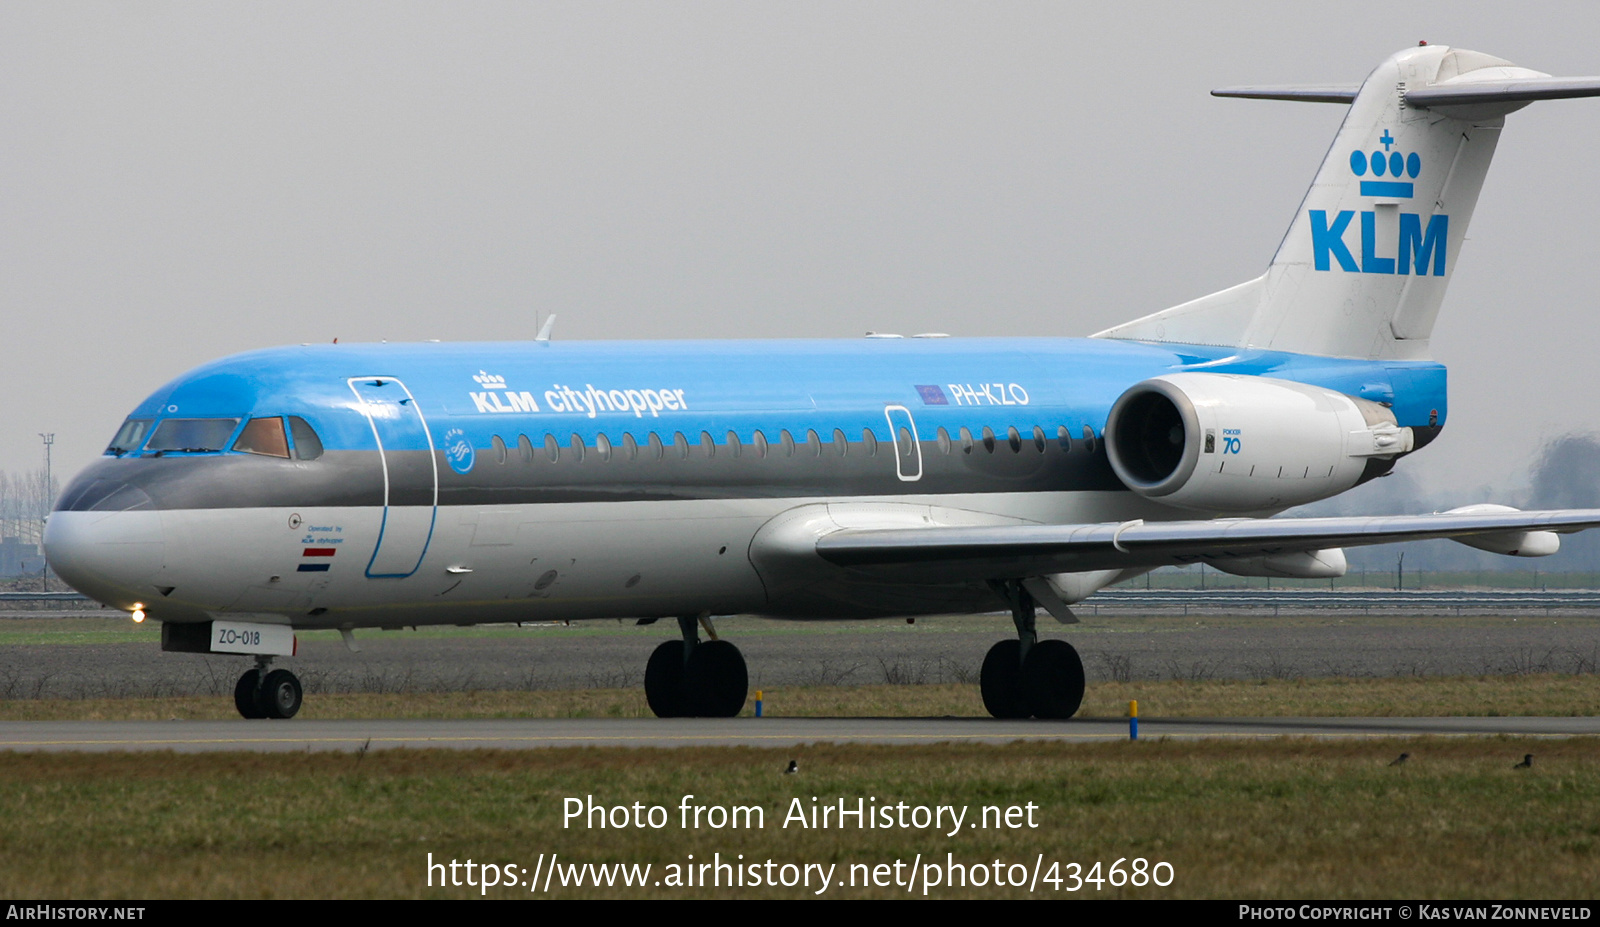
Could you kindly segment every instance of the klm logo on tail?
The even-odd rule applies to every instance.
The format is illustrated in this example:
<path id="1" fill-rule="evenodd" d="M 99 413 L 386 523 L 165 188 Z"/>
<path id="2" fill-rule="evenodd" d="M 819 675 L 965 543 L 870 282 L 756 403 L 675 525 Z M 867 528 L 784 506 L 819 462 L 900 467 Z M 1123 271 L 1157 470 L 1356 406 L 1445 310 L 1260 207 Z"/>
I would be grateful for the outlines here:
<path id="1" fill-rule="evenodd" d="M 1424 228 L 1421 213 L 1385 210 L 1385 222 L 1398 222 L 1398 230 L 1386 229 L 1389 241 L 1397 241 L 1396 251 L 1379 254 L 1379 210 L 1364 210 L 1359 213 L 1361 259 L 1359 265 L 1345 237 L 1357 214 L 1354 210 L 1341 210 L 1330 218 L 1327 210 L 1308 210 L 1311 225 L 1314 266 L 1317 271 L 1331 271 L 1335 261 L 1343 272 L 1388 275 L 1429 275 L 1445 276 L 1449 216 L 1432 214 Z M 1395 140 L 1386 129 L 1379 139 L 1384 151 L 1352 151 L 1349 162 L 1352 173 L 1361 180 L 1360 195 L 1390 199 L 1411 199 L 1414 195 L 1414 182 L 1424 167 L 1420 155 L 1392 150 Z"/>

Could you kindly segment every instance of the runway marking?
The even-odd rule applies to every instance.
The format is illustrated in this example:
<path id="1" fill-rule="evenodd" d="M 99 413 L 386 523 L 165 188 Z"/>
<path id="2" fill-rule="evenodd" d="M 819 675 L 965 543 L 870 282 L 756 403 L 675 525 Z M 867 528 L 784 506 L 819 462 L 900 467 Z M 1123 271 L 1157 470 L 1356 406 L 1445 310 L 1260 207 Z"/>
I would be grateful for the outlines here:
<path id="1" fill-rule="evenodd" d="M 954 736 L 944 734 L 819 734 L 807 736 L 742 735 L 737 741 L 715 735 L 560 735 L 481 737 L 469 736 L 290 738 L 114 739 L 34 740 L 0 740 L 0 748 L 33 747 L 252 745 L 286 744 L 299 745 L 383 745 L 510 743 L 520 744 L 605 742 L 610 744 L 676 742 L 735 746 L 744 741 L 820 742 L 913 740 L 932 743 L 958 743 L 967 741 L 1074 740 L 1123 740 L 1126 735 L 1111 732 L 1088 733 L 978 734 Z M 1215 732 L 1179 732 L 1147 735 L 1149 741 L 1184 739 L 1279 739 L 1303 737 L 1319 739 L 1367 739 L 1428 737 L 1459 738 L 1501 736 L 1509 732 L 1498 731 L 1276 732 L 1269 733 L 1219 731 Z M 1512 732 L 1514 736 L 1542 739 L 1558 739 L 1595 736 L 1591 734 Z"/>
<path id="2" fill-rule="evenodd" d="M 622 735 L 612 736 L 556 735 L 487 737 L 469 736 L 386 737 L 288 738 L 259 738 L 52 740 L 15 741 L 0 740 L 1 746 L 142 745 L 239 744 L 273 744 L 364 743 L 381 744 L 385 743 L 474 742 L 665 741 L 719 741 L 727 739 L 724 735 L 700 734 L 696 735 Z M 950 734 L 817 734 L 818 738 L 847 740 L 878 739 L 952 740 Z M 958 735 L 960 740 L 983 739 L 1055 739 L 1121 736 L 1113 734 L 1080 733 L 1076 734 L 992 734 Z M 773 735 L 740 735 L 740 739 L 794 741 L 796 736 Z M 1282 736 L 1242 734 L 1238 736 Z"/>

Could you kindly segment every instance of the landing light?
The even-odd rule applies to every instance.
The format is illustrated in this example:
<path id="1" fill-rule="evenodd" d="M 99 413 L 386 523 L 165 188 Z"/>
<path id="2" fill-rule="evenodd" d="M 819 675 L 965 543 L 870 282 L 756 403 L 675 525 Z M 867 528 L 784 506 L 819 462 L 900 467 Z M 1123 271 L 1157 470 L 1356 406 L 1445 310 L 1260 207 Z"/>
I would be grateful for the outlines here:
<path id="1" fill-rule="evenodd" d="M 146 616 L 144 611 L 142 605 L 136 605 L 131 613 L 132 620 L 137 624 L 143 622 Z"/>

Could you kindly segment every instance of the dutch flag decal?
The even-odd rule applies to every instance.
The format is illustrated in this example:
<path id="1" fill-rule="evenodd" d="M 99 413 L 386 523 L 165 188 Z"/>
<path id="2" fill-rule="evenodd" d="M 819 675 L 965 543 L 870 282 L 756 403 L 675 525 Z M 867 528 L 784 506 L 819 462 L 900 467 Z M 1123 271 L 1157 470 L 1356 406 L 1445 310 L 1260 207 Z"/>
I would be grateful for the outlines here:
<path id="1" fill-rule="evenodd" d="M 335 556 L 337 548 L 331 547 L 308 547 L 303 547 L 302 556 L 307 562 L 303 562 L 298 565 L 297 572 L 327 572 L 332 565 L 323 558 L 331 558 Z M 309 562 L 311 558 L 316 558 L 323 562 Z"/>

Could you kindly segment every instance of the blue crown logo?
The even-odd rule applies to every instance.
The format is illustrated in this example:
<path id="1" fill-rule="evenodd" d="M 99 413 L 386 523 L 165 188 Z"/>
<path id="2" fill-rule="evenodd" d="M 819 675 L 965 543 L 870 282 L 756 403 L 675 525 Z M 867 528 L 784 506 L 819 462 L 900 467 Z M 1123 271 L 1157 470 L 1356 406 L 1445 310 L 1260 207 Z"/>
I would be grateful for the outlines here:
<path id="1" fill-rule="evenodd" d="M 1374 178 L 1389 176 L 1395 180 L 1363 180 L 1360 185 L 1361 196 L 1411 198 L 1414 194 L 1414 186 L 1412 182 L 1421 172 L 1422 162 L 1420 155 L 1414 152 L 1404 156 L 1400 151 L 1390 150 L 1396 141 L 1386 128 L 1378 141 L 1383 145 L 1385 151 L 1351 151 L 1350 166 L 1356 177 L 1364 177 L 1370 171 Z"/>

